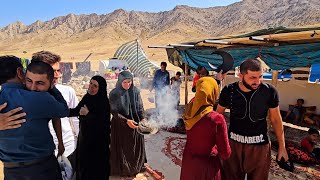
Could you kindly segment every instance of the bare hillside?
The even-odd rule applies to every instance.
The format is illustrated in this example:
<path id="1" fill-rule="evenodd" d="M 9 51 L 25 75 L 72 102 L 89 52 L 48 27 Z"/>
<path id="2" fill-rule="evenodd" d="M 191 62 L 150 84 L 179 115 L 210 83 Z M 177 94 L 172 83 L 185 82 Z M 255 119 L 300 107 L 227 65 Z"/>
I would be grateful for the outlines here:
<path id="1" fill-rule="evenodd" d="M 149 45 L 166 45 L 169 43 L 175 43 L 210 38 L 218 36 L 243 33 L 263 28 L 271 27 L 284 26 L 290 27 L 295 26 L 305 26 L 320 23 L 320 1 L 316 0 L 244 0 L 227 6 L 203 8 L 197 8 L 181 5 L 169 11 L 154 13 L 131 11 L 120 9 L 108 14 L 96 15 L 98 14 L 81 15 L 67 14 L 69 15 L 57 17 L 45 22 L 37 21 L 29 25 L 25 25 L 21 22 L 17 22 L 0 29 L 0 54 L 11 54 L 26 57 L 31 57 L 31 54 L 40 50 L 48 50 L 53 51 L 61 55 L 65 61 L 82 61 L 89 53 L 93 52 L 90 60 L 106 59 L 112 57 L 115 51 L 121 44 L 134 39 L 139 38 L 143 45 L 147 54 L 151 59 L 158 60 L 163 60 L 167 58 L 164 49 L 150 49 L 146 48 Z"/>

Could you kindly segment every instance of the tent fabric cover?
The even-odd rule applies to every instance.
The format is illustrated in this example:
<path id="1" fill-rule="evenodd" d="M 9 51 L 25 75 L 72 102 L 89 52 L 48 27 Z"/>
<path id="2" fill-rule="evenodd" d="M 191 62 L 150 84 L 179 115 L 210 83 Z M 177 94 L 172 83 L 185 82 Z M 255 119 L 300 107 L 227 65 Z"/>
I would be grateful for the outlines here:
<path id="1" fill-rule="evenodd" d="M 289 28 L 281 26 L 279 27 L 263 29 L 248 33 L 236 36 L 230 36 L 230 38 L 240 38 L 252 36 L 260 36 L 270 34 L 274 34 L 289 33 L 298 32 L 314 30 L 320 30 L 320 27 L 301 28 Z M 214 40 L 223 39 L 227 39 L 225 38 L 218 38 Z"/>
<path id="2" fill-rule="evenodd" d="M 292 76 L 293 75 L 289 74 L 282 73 L 286 70 L 281 70 L 280 72 L 279 70 L 278 76 L 278 80 L 282 81 L 284 80 L 288 80 L 292 78 Z M 272 80 L 272 72 L 264 72 L 263 75 L 263 79 L 266 80 Z"/>
<path id="3" fill-rule="evenodd" d="M 320 63 L 320 43 L 310 43 L 306 44 L 302 44 L 282 46 L 264 47 L 248 47 L 228 49 L 221 49 L 231 54 L 234 59 L 234 67 L 239 66 L 242 61 L 251 58 L 255 58 L 260 57 L 271 69 L 275 70 L 279 70 L 288 69 L 296 67 L 309 67 L 313 64 Z M 213 49 L 188 49 L 182 50 L 178 49 L 179 54 L 182 58 L 182 63 L 172 63 L 177 64 L 187 63 L 192 69 L 196 69 L 199 66 L 203 66 L 209 69 L 207 70 L 212 70 L 208 64 L 208 61 L 215 66 L 219 66 L 222 62 L 222 57 L 211 53 L 217 50 Z"/>
<path id="4" fill-rule="evenodd" d="M 220 44 L 208 43 L 204 40 L 192 42 L 181 43 L 179 44 L 191 45 L 195 46 L 190 48 L 187 47 L 179 46 L 172 48 L 166 48 L 168 59 L 171 63 L 184 69 L 183 64 L 187 63 L 191 69 L 195 69 L 199 66 L 204 66 L 211 70 L 208 64 L 208 61 L 215 66 L 219 66 L 222 62 L 222 58 L 211 53 L 218 50 L 230 53 L 235 60 L 234 67 L 238 66 L 244 59 L 260 57 L 271 69 L 276 70 L 290 69 L 296 67 L 309 67 L 313 64 L 320 62 L 320 27 L 295 28 L 277 27 L 273 28 L 263 29 L 248 33 L 236 36 L 227 36 L 210 39 L 208 40 L 217 40 L 221 42 L 227 42 L 232 44 Z M 249 39 L 254 36 L 262 39 L 266 38 L 271 40 L 270 42 L 254 41 Z"/>
<path id="5" fill-rule="evenodd" d="M 137 76 L 143 77 L 147 77 L 151 74 L 151 69 L 159 69 L 159 67 L 150 62 L 143 50 L 140 44 L 137 40 L 135 40 L 126 43 L 120 46 L 117 50 L 114 55 L 114 57 L 120 59 L 118 60 L 123 60 L 127 61 L 129 68 L 133 74 L 134 73 Z"/>
<path id="6" fill-rule="evenodd" d="M 320 77 L 320 63 L 318 64 L 314 64 L 311 66 L 310 75 L 309 73 L 309 78 L 308 82 L 313 83 L 317 83 L 315 82 L 319 83 Z"/>

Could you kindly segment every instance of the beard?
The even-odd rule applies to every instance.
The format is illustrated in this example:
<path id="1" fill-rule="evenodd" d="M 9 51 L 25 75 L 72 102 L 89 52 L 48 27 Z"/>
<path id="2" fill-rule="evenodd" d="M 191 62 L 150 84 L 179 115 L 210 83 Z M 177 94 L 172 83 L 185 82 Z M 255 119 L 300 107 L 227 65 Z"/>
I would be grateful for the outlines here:
<path id="1" fill-rule="evenodd" d="M 257 84 L 253 84 L 251 85 L 247 83 L 244 79 L 243 77 L 242 82 L 242 84 L 248 89 L 252 91 L 256 90 L 256 89 L 260 86 L 258 85 L 257 88 L 253 88 L 252 85 L 257 85 Z"/>

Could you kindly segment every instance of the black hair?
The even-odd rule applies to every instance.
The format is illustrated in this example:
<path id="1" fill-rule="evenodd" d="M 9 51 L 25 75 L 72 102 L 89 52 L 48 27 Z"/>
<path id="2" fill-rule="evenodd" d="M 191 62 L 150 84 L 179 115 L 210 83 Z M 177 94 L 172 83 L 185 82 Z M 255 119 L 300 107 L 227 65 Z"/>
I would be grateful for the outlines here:
<path id="1" fill-rule="evenodd" d="M 199 74 L 198 72 L 203 68 L 205 67 L 201 66 L 198 66 L 196 70 L 196 73 Z"/>
<path id="2" fill-rule="evenodd" d="M 260 61 L 256 59 L 248 59 L 244 61 L 243 61 L 240 66 L 240 73 L 243 74 L 247 74 L 248 70 L 253 71 L 258 71 L 262 70 L 262 66 Z"/>
<path id="3" fill-rule="evenodd" d="M 32 61 L 27 67 L 27 71 L 31 72 L 35 74 L 46 74 L 49 81 L 52 82 L 54 78 L 54 71 L 52 67 L 47 63 L 40 61 Z"/>
<path id="4" fill-rule="evenodd" d="M 181 76 L 181 72 L 179 71 L 175 73 L 177 74 L 175 75 L 177 75 Z"/>
<path id="5" fill-rule="evenodd" d="M 199 66 L 196 71 L 198 73 L 196 74 L 207 76 L 209 75 L 209 71 L 203 66 Z"/>
<path id="6" fill-rule="evenodd" d="M 296 100 L 298 101 L 296 102 L 301 101 L 303 105 L 304 103 L 304 99 L 300 98 Z"/>
<path id="7" fill-rule="evenodd" d="M 165 62 L 161 62 L 160 66 L 163 66 L 167 67 L 167 63 Z"/>
<path id="8" fill-rule="evenodd" d="M 314 128 L 310 128 L 308 131 L 309 136 L 310 135 L 315 134 L 319 135 L 319 131 L 318 130 Z"/>
<path id="9" fill-rule="evenodd" d="M 19 58 L 15 56 L 0 56 L 0 85 L 6 82 L 11 79 L 15 78 L 17 75 L 17 69 L 19 68 L 23 68 L 23 67 L 21 63 L 20 58 Z"/>

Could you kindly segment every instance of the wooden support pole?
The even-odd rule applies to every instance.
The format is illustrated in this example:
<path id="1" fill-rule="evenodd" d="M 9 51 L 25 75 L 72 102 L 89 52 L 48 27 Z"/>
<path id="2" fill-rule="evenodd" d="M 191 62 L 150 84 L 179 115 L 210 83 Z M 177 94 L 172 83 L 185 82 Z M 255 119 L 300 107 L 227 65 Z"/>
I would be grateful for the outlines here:
<path id="1" fill-rule="evenodd" d="M 272 86 L 273 84 L 276 88 L 277 85 L 278 79 L 278 71 L 277 70 L 273 70 L 272 73 Z"/>
<path id="2" fill-rule="evenodd" d="M 185 72 L 184 70 L 185 74 L 185 107 L 188 103 L 188 66 L 185 62 Z"/>
<path id="3" fill-rule="evenodd" d="M 154 170 L 146 163 L 144 165 L 146 169 L 146 170 L 148 173 L 149 174 L 153 177 L 154 180 L 164 180 L 164 176 L 160 173 Z"/>

